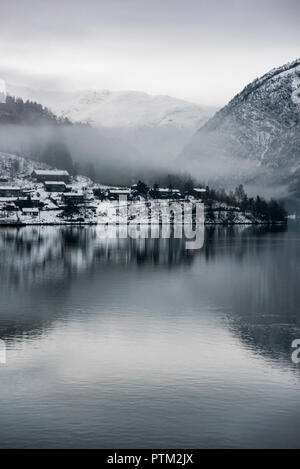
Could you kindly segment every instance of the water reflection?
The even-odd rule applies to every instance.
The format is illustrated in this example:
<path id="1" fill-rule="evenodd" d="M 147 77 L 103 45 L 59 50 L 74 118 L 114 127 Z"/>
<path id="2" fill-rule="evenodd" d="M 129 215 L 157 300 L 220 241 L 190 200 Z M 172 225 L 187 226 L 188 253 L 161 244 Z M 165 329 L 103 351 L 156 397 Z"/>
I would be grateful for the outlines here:
<path id="1" fill-rule="evenodd" d="M 85 227 L 49 227 L 5 228 L 0 231 L 1 321 L 1 335 L 13 337 L 29 319 L 24 314 L 24 310 L 31 315 L 30 327 L 31 333 L 44 327 L 55 318 L 55 310 L 68 295 L 73 283 L 85 283 L 91 278 L 100 278 L 100 289 L 109 288 L 130 270 L 130 265 L 146 269 L 152 266 L 160 272 L 166 269 L 190 268 L 198 261 L 195 267 L 201 273 L 206 273 L 193 293 L 196 302 L 200 291 L 219 307 L 226 311 L 230 328 L 253 348 L 276 357 L 282 352 L 289 356 L 291 339 L 300 326 L 299 309 L 299 275 L 300 271 L 299 256 L 300 252 L 299 231 L 287 231 L 285 227 L 272 228 L 262 227 L 227 227 L 206 227 L 204 248 L 200 250 L 186 250 L 185 239 L 126 239 L 114 238 L 107 232 L 111 228 Z M 33 323 L 31 306 L 42 299 L 46 315 L 41 310 L 36 314 Z M 59 290 L 59 302 L 54 301 Z M 15 324 L 13 317 L 21 316 Z M 119 266 L 112 270 L 110 266 Z"/>
<path id="2" fill-rule="evenodd" d="M 1 375 L 0 401 L 10 400 L 16 416 L 25 399 L 29 415 L 44 415 L 53 430 L 47 436 L 47 445 L 54 446 L 64 440 L 55 436 L 57 421 L 63 413 L 62 431 L 70 436 L 67 446 L 86 444 L 91 446 L 150 445 L 179 446 L 250 445 L 269 440 L 260 438 L 267 430 L 274 441 L 284 442 L 286 437 L 274 423 L 280 421 L 284 412 L 292 429 L 288 444 L 296 445 L 300 414 L 294 404 L 298 401 L 299 367 L 291 362 L 291 341 L 300 337 L 300 302 L 299 279 L 300 231 L 298 225 L 290 225 L 288 229 L 259 227 L 206 227 L 203 250 L 186 250 L 185 239 L 137 239 L 111 238 L 99 232 L 104 227 L 32 227 L 0 230 L 0 338 L 6 340 L 10 365 Z M 48 414 L 38 392 L 44 381 L 53 392 L 46 402 L 53 406 Z M 0 445 L 13 446 L 13 436 L 0 429 Z M 32 442 L 26 432 L 19 435 L 19 441 L 30 446 Z M 31 402 L 33 375 L 38 405 Z M 0 412 L 4 413 L 11 429 L 13 419 L 0 404 Z M 241 432 L 239 421 L 241 412 L 248 427 Z M 83 431 L 71 418 L 78 411 Z M 9 394 L 10 384 L 19 376 L 21 381 Z M 132 416 L 132 405 L 140 410 L 136 418 Z M 34 432 L 38 426 L 28 422 L 25 414 L 26 423 Z M 281 408 L 288 395 L 290 408 Z M 88 403 L 81 394 L 82 389 L 90 396 Z M 269 415 L 256 427 L 262 413 Z M 125 420 L 132 423 L 124 430 Z M 176 423 L 180 415 L 181 430 Z M 139 419 L 149 422 L 145 427 Z M 41 438 L 39 431 L 34 440 Z"/>

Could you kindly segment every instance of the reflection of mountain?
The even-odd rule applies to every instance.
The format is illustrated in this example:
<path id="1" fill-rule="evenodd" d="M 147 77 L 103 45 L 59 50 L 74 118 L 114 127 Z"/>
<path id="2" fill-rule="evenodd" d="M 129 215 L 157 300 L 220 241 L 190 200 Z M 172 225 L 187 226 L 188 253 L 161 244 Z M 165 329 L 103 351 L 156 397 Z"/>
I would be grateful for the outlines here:
<path id="1" fill-rule="evenodd" d="M 0 229 L 0 285 L 1 307 L 0 337 L 5 338 L 40 334 L 59 318 L 74 288 L 84 296 L 90 285 L 90 278 L 99 283 L 97 294 L 110 289 L 129 271 L 153 266 L 163 270 L 191 264 L 195 251 L 185 250 L 185 239 L 143 239 L 118 238 L 113 231 L 105 226 L 84 228 L 67 227 L 28 227 L 20 229 L 6 228 Z"/>
<path id="2" fill-rule="evenodd" d="M 260 354 L 269 360 L 284 361 L 286 365 L 291 366 L 291 346 L 292 340 L 300 336 L 300 318 L 299 307 L 300 303 L 299 280 L 300 269 L 299 265 L 300 245 L 298 235 L 298 227 L 294 232 L 291 226 L 288 233 L 284 227 L 275 227 L 271 229 L 263 227 L 250 227 L 243 230 L 239 233 L 239 228 L 232 227 L 225 230 L 221 227 L 208 228 L 206 233 L 205 252 L 209 272 L 212 265 L 218 266 L 218 272 L 213 267 L 213 275 L 208 275 L 208 284 L 214 278 L 217 290 L 213 292 L 214 301 L 221 306 L 226 315 L 227 324 L 232 333 L 239 338 L 250 351 Z"/>
<path id="3" fill-rule="evenodd" d="M 156 314 L 168 304 L 168 310 L 175 310 L 167 316 L 171 325 L 176 319 L 178 305 L 182 304 L 182 309 L 192 322 L 198 323 L 197 311 L 199 306 L 221 312 L 221 321 L 225 320 L 226 326 L 251 352 L 260 354 L 269 360 L 274 360 L 290 364 L 291 342 L 300 335 L 299 295 L 299 262 L 300 246 L 297 230 L 283 228 L 251 227 L 228 227 L 206 227 L 204 248 L 196 251 L 185 250 L 185 239 L 123 239 L 104 236 L 107 227 L 72 228 L 68 227 L 30 227 L 19 229 L 1 229 L 0 234 L 0 292 L 1 298 L 0 337 L 13 341 L 26 338 L 35 338 L 54 326 L 57 320 L 66 322 L 69 316 L 78 315 L 87 319 L 95 306 L 97 315 L 107 314 L 111 307 L 132 308 L 136 311 L 147 304 L 154 322 Z M 144 299 L 143 293 L 147 287 L 154 292 Z"/>

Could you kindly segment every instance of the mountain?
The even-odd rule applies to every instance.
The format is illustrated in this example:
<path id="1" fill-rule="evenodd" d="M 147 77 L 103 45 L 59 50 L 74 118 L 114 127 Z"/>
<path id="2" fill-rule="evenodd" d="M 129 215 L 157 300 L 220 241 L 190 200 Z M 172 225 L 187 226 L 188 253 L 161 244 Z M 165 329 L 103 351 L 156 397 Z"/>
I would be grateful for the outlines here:
<path id="1" fill-rule="evenodd" d="M 128 183 L 137 169 L 142 169 L 138 162 L 143 159 L 136 149 L 132 147 L 121 139 L 107 134 L 106 129 L 97 129 L 85 124 L 73 124 L 65 117 L 58 117 L 47 108 L 36 102 L 21 99 L 8 95 L 4 102 L 0 103 L 0 152 L 16 154 L 55 166 L 61 169 L 66 169 L 72 172 L 80 172 L 86 175 L 93 175 L 95 179 L 121 183 L 126 176 Z"/>
<path id="2" fill-rule="evenodd" d="M 300 59 L 293 62 L 272 70 L 246 87 L 196 132 L 181 154 L 181 158 L 190 168 L 199 173 L 208 180 L 214 180 L 229 185 L 241 180 L 249 186 L 253 185 L 261 187 L 270 192 L 278 195 L 286 193 L 297 195 L 300 179 L 300 99 L 298 95 L 300 91 Z"/>
<path id="3" fill-rule="evenodd" d="M 146 93 L 131 91 L 111 91 L 107 90 L 71 92 L 56 92 L 24 88 L 8 85 L 7 89 L 10 94 L 42 103 L 53 111 L 57 115 L 69 118 L 74 122 L 81 122 L 88 123 L 95 127 L 105 129 L 106 135 L 114 139 L 120 139 L 136 149 L 142 158 L 160 162 L 164 159 L 169 162 L 175 158 L 198 128 L 205 123 L 216 109 L 201 106 L 168 96 L 153 96 Z"/>

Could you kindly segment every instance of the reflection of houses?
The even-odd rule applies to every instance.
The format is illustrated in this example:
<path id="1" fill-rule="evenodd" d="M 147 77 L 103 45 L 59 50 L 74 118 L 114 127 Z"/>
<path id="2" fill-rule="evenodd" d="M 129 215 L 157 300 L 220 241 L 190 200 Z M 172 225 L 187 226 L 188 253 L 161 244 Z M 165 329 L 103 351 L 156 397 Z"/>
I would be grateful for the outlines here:
<path id="1" fill-rule="evenodd" d="M 67 192 L 69 193 L 65 193 L 62 195 L 62 199 L 64 203 L 74 205 L 80 204 L 84 202 L 84 197 L 83 193 Z"/>
<path id="2" fill-rule="evenodd" d="M 109 199 L 114 200 L 118 200 L 120 196 L 124 196 L 128 198 L 131 196 L 131 190 L 129 189 L 120 189 L 116 188 L 118 189 L 108 189 L 108 195 Z"/>
<path id="3" fill-rule="evenodd" d="M 22 192 L 20 188 L 19 187 L 7 186 L 1 186 L 0 189 L 0 197 L 18 197 L 22 195 Z"/>
<path id="4" fill-rule="evenodd" d="M 203 199 L 206 195 L 206 189 L 202 188 L 193 188 L 191 192 L 191 196 L 192 194 L 195 198 L 199 199 Z"/>
<path id="5" fill-rule="evenodd" d="M 64 170 L 34 170 L 31 175 L 31 176 L 39 182 L 54 181 L 61 181 L 66 183 L 69 182 L 70 178 L 68 171 Z"/>
<path id="6" fill-rule="evenodd" d="M 44 185 L 45 185 L 46 190 L 49 192 L 65 192 L 67 189 L 65 182 L 61 181 L 45 181 Z"/>

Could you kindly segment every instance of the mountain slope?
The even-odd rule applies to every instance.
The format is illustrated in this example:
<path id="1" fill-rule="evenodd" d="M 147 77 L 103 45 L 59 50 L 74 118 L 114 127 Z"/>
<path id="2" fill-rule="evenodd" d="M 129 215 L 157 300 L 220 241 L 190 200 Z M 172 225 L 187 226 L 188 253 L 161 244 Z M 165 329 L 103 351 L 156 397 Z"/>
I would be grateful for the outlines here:
<path id="1" fill-rule="evenodd" d="M 182 152 L 181 157 L 195 167 L 209 179 L 222 179 L 229 183 L 233 180 L 239 178 L 249 183 L 261 185 L 268 185 L 272 188 L 280 185 L 287 186 L 289 191 L 296 191 L 300 175 L 300 100 L 298 96 L 300 89 L 300 59 L 273 70 L 250 84 L 204 125 L 197 132 Z"/>
<path id="2" fill-rule="evenodd" d="M 152 96 L 146 93 L 131 91 L 111 91 L 107 90 L 71 92 L 54 92 L 24 88 L 8 85 L 8 92 L 13 95 L 21 96 L 25 99 L 29 99 L 41 102 L 58 115 L 66 117 L 75 122 L 89 122 L 93 127 L 105 128 L 106 134 L 114 138 L 120 138 L 138 150 L 145 159 L 150 158 L 159 161 L 163 158 L 174 158 L 182 149 L 189 139 L 200 126 L 204 124 L 216 109 L 201 106 L 168 96 Z"/>

